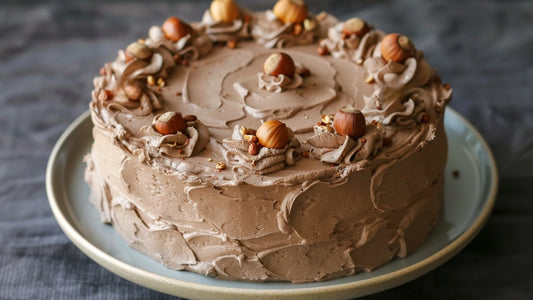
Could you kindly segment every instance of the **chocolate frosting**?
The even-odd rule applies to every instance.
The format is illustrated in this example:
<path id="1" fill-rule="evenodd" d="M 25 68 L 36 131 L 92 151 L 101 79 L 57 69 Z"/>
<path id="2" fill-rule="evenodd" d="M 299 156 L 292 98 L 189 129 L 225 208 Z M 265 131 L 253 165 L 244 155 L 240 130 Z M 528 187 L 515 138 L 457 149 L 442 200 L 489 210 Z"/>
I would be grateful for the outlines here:
<path id="1" fill-rule="evenodd" d="M 91 153 L 86 156 L 86 179 L 92 188 L 90 200 L 100 212 L 103 222 L 111 223 L 131 246 L 170 267 L 233 280 L 286 280 L 294 282 L 319 281 L 375 269 L 396 257 L 404 257 L 421 245 L 439 217 L 442 204 L 443 176 L 447 147 L 443 124 L 444 108 L 451 98 L 451 88 L 442 85 L 419 51 L 403 64 L 386 62 L 380 56 L 380 31 L 370 31 L 358 41 L 334 40 L 340 25 L 332 16 L 320 15 L 313 19 L 320 23 L 315 30 L 294 36 L 292 24 L 282 24 L 272 17 L 272 12 L 252 13 L 251 32 L 257 42 L 241 40 L 237 49 L 225 47 L 212 48 L 212 41 L 240 34 L 242 29 L 237 21 L 220 31 L 221 25 L 193 24 L 194 33 L 175 43 L 166 40 L 159 27 L 153 26 L 145 43 L 154 51 L 151 59 L 126 62 L 122 51 L 116 61 L 104 65 L 103 75 L 95 78 L 91 111 L 94 141 Z M 287 146 L 282 149 L 261 148 L 256 156 L 248 153 L 249 142 L 240 133 L 240 124 L 253 129 L 268 119 L 279 119 L 292 128 Z M 273 47 L 284 47 L 298 45 L 283 51 L 310 70 L 310 76 L 275 86 L 276 79 L 257 76 Z M 341 107 L 350 105 L 362 110 L 367 122 L 366 135 L 357 139 L 341 136 L 316 124 L 323 114 L 333 114 Z M 184 132 L 163 136 L 152 128 L 153 120 L 165 110 L 197 115 L 198 120 L 188 122 Z M 123 90 L 124 84 L 133 82 L 141 85 L 142 95 L 138 101 L 128 100 Z M 326 43 L 335 42 L 332 56 L 316 56 L 317 39 L 327 37 Z M 191 60 L 189 66 L 175 64 L 175 54 Z M 166 80 L 160 85 L 146 84 L 148 75 Z M 367 74 L 373 82 L 365 82 Z"/>
<path id="2" fill-rule="evenodd" d="M 214 21 L 211 15 L 210 10 L 206 10 L 203 15 L 201 23 L 204 27 L 205 34 L 209 36 L 213 41 L 217 42 L 238 41 L 242 39 L 246 39 L 251 38 L 250 28 L 250 24 L 247 19 L 241 18 L 235 20 L 230 24 L 220 21 Z M 241 17 L 247 15 L 251 15 L 248 11 L 241 9 L 239 14 Z"/>
<path id="3" fill-rule="evenodd" d="M 268 48 L 280 48 L 298 45 L 308 45 L 313 43 L 318 36 L 320 29 L 320 24 L 311 14 L 308 18 L 317 24 L 313 30 L 304 30 L 298 35 L 294 35 L 294 28 L 295 24 L 289 23 L 282 23 L 270 9 L 269 11 L 254 14 L 253 17 L 252 35 L 257 42 Z"/>

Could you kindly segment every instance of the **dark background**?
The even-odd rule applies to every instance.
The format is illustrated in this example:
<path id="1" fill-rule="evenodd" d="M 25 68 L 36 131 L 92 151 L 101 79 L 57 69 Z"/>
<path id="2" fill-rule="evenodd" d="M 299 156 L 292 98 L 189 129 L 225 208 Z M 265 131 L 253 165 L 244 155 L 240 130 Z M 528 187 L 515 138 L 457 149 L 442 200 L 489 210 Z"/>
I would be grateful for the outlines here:
<path id="1" fill-rule="evenodd" d="M 49 207 L 45 191 L 45 168 L 52 147 L 66 126 L 88 108 L 93 77 L 104 62 L 115 59 L 116 50 L 145 35 L 151 25 L 160 24 L 172 14 L 197 22 L 211 1 L 91 1 L 0 1 L 0 298 L 15 299 L 165 299 L 170 297 L 131 283 L 115 275 L 93 262 L 72 244 L 58 226 Z M 367 297 L 371 299 L 533 299 L 533 1 L 316 1 L 306 0 L 313 13 L 325 10 L 343 19 L 358 15 L 386 32 L 400 32 L 409 36 L 418 48 L 424 50 L 426 59 L 455 90 L 451 105 L 469 120 L 483 135 L 494 152 L 501 180 L 495 209 L 486 226 L 470 245 L 447 263 L 426 275 L 402 286 Z M 238 3 L 252 10 L 264 10 L 273 6 L 274 1 L 240 1 Z"/>

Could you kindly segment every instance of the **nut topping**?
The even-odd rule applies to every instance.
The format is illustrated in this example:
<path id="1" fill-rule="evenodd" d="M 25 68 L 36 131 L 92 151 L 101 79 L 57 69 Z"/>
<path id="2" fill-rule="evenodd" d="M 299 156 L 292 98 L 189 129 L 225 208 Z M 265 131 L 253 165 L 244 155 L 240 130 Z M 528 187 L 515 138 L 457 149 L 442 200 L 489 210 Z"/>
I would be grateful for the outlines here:
<path id="1" fill-rule="evenodd" d="M 295 65 L 293 59 L 288 55 L 282 52 L 278 52 L 271 55 L 267 58 L 263 66 L 264 73 L 273 76 L 277 76 L 281 74 L 291 78 L 295 75 Z"/>
<path id="2" fill-rule="evenodd" d="M 402 63 L 407 59 L 414 56 L 415 48 L 413 44 L 408 37 L 394 33 L 391 33 L 384 37 L 381 43 L 381 54 L 383 58 L 387 61 L 393 61 L 397 62 Z"/>
<path id="3" fill-rule="evenodd" d="M 314 20 L 310 19 L 305 19 L 303 23 L 303 26 L 306 31 L 311 31 L 315 29 L 317 24 L 316 23 Z"/>
<path id="4" fill-rule="evenodd" d="M 277 17 L 279 19 L 284 23 L 294 23 L 292 24 L 302 23 L 306 18 L 308 14 L 307 7 L 305 3 L 301 0 L 280 0 L 273 6 L 273 12 Z"/>
<path id="5" fill-rule="evenodd" d="M 131 43 L 126 49 L 126 53 L 125 51 L 126 56 L 132 56 L 137 59 L 146 60 L 150 59 L 153 53 L 152 49 L 146 45 L 142 43 L 137 42 L 133 42 L 135 43 Z"/>
<path id="6" fill-rule="evenodd" d="M 249 134 L 245 134 L 244 136 L 243 134 L 243 139 L 249 142 L 253 142 L 254 143 L 258 142 L 258 140 L 257 136 Z"/>
<path id="7" fill-rule="evenodd" d="M 155 128 L 161 135 L 175 134 L 179 131 L 183 132 L 187 127 L 186 123 L 184 119 L 180 113 L 170 111 L 163 114 L 156 118 L 155 123 Z"/>
<path id="8" fill-rule="evenodd" d="M 330 54 L 329 49 L 327 47 L 323 46 L 319 46 L 317 49 L 317 54 L 321 56 L 324 56 Z"/>
<path id="9" fill-rule="evenodd" d="M 125 94 L 128 99 L 132 101 L 138 101 L 142 95 L 142 88 L 137 84 L 133 82 L 129 82 L 125 84 L 123 88 Z"/>
<path id="10" fill-rule="evenodd" d="M 358 110 L 353 107 L 344 107 L 335 114 L 333 123 L 336 133 L 345 136 L 349 136 L 354 139 L 356 139 L 364 135 L 366 130 L 366 123 L 365 118 L 361 111 Z"/>
<path id="11" fill-rule="evenodd" d="M 186 23 L 182 21 L 176 17 L 169 17 L 163 24 L 161 28 L 166 38 L 172 41 L 172 42 L 176 42 L 188 34 L 192 33 L 192 28 Z"/>
<path id="12" fill-rule="evenodd" d="M 360 37 L 364 36 L 370 29 L 370 28 L 366 22 L 360 18 L 354 17 L 355 18 L 351 18 L 344 22 L 344 25 L 342 30 L 343 34 L 348 36 L 356 34 L 359 38 Z"/>
<path id="13" fill-rule="evenodd" d="M 251 155 L 257 155 L 259 152 L 259 147 L 257 143 L 253 142 L 251 143 L 250 144 L 248 148 L 248 153 Z"/>
<path id="14" fill-rule="evenodd" d="M 226 167 L 225 163 L 221 162 L 218 162 L 215 167 L 219 172 L 225 169 L 226 169 Z"/>
<path id="15" fill-rule="evenodd" d="M 260 145 L 270 148 L 280 149 L 284 148 L 287 144 L 288 140 L 288 130 L 285 124 L 279 121 L 275 120 L 269 120 L 260 125 L 257 131 L 256 135 L 258 139 Z"/>
<path id="16" fill-rule="evenodd" d="M 227 23 L 231 23 L 235 20 L 239 19 L 239 8 L 237 4 L 232 0 L 213 0 L 210 6 L 210 12 L 213 20 Z"/>
<path id="17" fill-rule="evenodd" d="M 197 120 L 197 119 L 196 115 L 186 115 L 183 117 L 186 122 L 193 122 Z"/>
<path id="18" fill-rule="evenodd" d="M 152 75 L 148 75 L 146 79 L 147 80 L 147 84 L 150 85 L 155 85 L 156 83 L 155 79 Z"/>

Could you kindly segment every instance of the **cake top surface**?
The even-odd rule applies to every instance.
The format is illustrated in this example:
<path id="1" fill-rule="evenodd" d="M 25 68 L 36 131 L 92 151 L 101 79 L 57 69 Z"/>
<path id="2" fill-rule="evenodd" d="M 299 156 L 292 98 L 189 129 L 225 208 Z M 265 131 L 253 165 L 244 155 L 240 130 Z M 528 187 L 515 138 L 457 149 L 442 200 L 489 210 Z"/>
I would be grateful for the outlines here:
<path id="1" fill-rule="evenodd" d="M 151 26 L 147 37 L 127 46 L 113 62 L 106 63 L 94 80 L 91 107 L 95 130 L 111 137 L 134 157 L 149 165 L 177 175 L 190 184 L 210 183 L 235 185 L 244 182 L 257 185 L 299 183 L 318 179 L 331 182 L 341 182 L 351 173 L 362 169 L 371 164 L 381 164 L 412 153 L 434 138 L 452 91 L 439 77 L 407 37 L 399 34 L 385 34 L 359 18 L 340 21 L 326 13 L 312 15 L 300 1 L 280 0 L 267 12 L 251 12 L 239 7 L 232 1 L 215 1 L 205 12 L 201 22 L 188 24 L 176 17 L 170 17 L 160 26 Z"/>

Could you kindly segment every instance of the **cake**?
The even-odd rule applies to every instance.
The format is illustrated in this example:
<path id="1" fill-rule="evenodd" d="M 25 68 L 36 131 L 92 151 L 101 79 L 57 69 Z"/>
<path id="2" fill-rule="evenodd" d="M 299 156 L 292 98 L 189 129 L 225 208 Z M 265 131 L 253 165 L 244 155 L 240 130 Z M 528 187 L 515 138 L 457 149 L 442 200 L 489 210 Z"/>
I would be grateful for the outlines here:
<path id="1" fill-rule="evenodd" d="M 86 180 L 91 188 L 90 200 L 99 213 L 103 222 L 111 224 L 130 246 L 172 269 L 190 271 L 229 280 L 310 282 L 321 281 L 375 269 L 398 257 L 405 257 L 421 246 L 439 218 L 443 203 L 443 174 L 447 157 L 447 141 L 443 125 L 444 113 L 452 92 L 406 36 L 394 33 L 385 34 L 358 17 L 342 21 L 324 12 L 314 16 L 300 0 L 279 0 L 270 11 L 252 12 L 240 7 L 233 0 L 214 0 L 200 22 L 188 23 L 177 17 L 170 17 L 160 26 L 151 27 L 146 38 L 136 41 L 119 51 L 116 60 L 105 64 L 95 78 L 90 105 L 94 142 L 86 159 Z"/>

